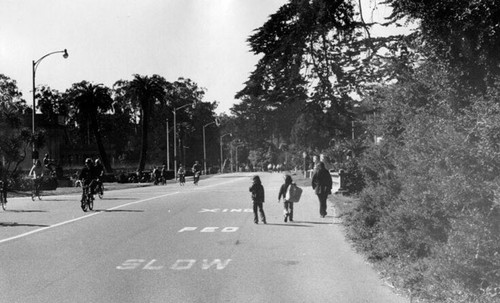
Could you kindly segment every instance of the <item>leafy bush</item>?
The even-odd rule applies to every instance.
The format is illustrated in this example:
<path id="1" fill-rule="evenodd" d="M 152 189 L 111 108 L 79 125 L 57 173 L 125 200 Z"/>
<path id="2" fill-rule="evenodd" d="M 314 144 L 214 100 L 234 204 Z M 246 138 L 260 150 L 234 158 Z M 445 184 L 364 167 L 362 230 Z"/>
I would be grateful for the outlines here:
<path id="1" fill-rule="evenodd" d="M 400 92 L 389 92 L 384 101 L 384 110 L 375 127 L 385 135 L 381 145 L 373 147 L 366 151 L 359 163 L 367 186 L 359 195 L 359 207 L 352 212 L 346 222 L 350 236 L 369 258 L 379 262 L 399 287 L 410 290 L 422 299 L 429 302 L 496 302 L 500 297 L 500 115 L 498 89 L 493 89 L 488 95 L 471 98 L 469 107 L 457 110 L 448 104 L 442 95 L 435 99 L 444 101 L 421 106 L 409 105 L 408 100 L 395 98 Z M 425 96 L 430 97 L 434 92 L 426 92 Z"/>

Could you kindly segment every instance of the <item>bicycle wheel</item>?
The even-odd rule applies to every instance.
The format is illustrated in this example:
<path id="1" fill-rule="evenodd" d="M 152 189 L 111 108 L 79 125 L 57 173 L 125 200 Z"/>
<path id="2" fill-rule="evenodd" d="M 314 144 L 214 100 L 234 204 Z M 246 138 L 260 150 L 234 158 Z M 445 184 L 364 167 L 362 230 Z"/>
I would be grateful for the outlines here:
<path id="1" fill-rule="evenodd" d="M 81 207 L 84 212 L 87 212 L 87 203 L 86 201 L 82 201 L 81 203 Z"/>
<path id="2" fill-rule="evenodd" d="M 88 203 L 87 201 L 88 197 L 87 193 L 84 193 L 82 196 L 81 207 L 84 212 L 87 212 Z"/>
<path id="3" fill-rule="evenodd" d="M 90 196 L 88 199 L 88 206 L 89 210 L 93 210 L 94 203 L 92 198 Z"/>

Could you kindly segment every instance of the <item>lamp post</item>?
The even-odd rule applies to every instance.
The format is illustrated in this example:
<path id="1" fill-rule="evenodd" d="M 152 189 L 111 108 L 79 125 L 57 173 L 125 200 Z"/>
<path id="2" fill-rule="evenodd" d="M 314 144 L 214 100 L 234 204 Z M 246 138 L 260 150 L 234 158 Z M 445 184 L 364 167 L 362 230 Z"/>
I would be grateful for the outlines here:
<path id="1" fill-rule="evenodd" d="M 235 159 L 234 166 L 237 173 L 239 171 L 238 166 L 238 147 L 242 146 L 243 144 L 241 140 L 239 139 L 235 139 L 234 141 L 233 139 L 231 146 L 234 147 L 235 147 Z M 231 172 L 233 172 L 233 166 L 232 155 L 231 158 Z M 235 143 L 237 144 L 232 144 Z"/>
<path id="2" fill-rule="evenodd" d="M 170 151 L 169 134 L 169 127 L 168 123 L 169 121 L 170 120 L 166 119 L 166 131 L 167 149 L 167 170 L 170 170 Z"/>
<path id="3" fill-rule="evenodd" d="M 220 173 L 223 173 L 223 166 L 222 168 L 223 162 L 223 140 L 222 142 L 223 137 L 228 135 L 232 137 L 232 133 L 227 133 L 221 136 L 220 137 Z"/>
<path id="4" fill-rule="evenodd" d="M 303 157 L 303 163 L 304 175 L 305 179 L 307 177 L 306 168 L 306 161 L 307 153 L 304 151 L 302 155 Z"/>
<path id="5" fill-rule="evenodd" d="M 210 125 L 213 124 L 217 124 L 215 125 L 219 126 L 219 122 L 217 118 L 216 117 L 215 121 L 209 123 L 204 125 L 203 128 L 203 150 L 204 156 L 203 160 L 204 164 L 204 173 L 207 174 L 207 171 L 206 150 L 205 131 L 205 128 Z"/>
<path id="6" fill-rule="evenodd" d="M 63 58 L 68 58 L 68 53 L 66 49 L 64 49 L 65 50 L 51 52 L 43 56 L 39 59 L 37 61 L 33 60 L 32 63 L 32 82 L 33 88 L 32 86 L 33 100 L 32 121 L 32 133 L 33 139 L 34 141 L 35 127 L 35 115 L 36 109 L 35 105 L 36 101 L 36 92 L 35 87 L 36 71 L 38 67 L 38 66 L 43 59 L 51 55 L 58 53 L 63 53 Z M 32 149 L 33 153 L 32 158 L 34 160 L 34 156 L 36 151 L 35 146 L 35 142 L 33 141 Z"/>
<path id="7" fill-rule="evenodd" d="M 177 179 L 177 151 L 176 126 L 176 111 L 180 109 L 184 108 L 191 105 L 194 105 L 194 103 L 189 103 L 187 104 L 186 104 L 176 108 L 174 108 L 173 113 L 174 121 L 173 125 L 174 129 L 173 132 L 174 130 L 174 175 L 176 181 Z"/>

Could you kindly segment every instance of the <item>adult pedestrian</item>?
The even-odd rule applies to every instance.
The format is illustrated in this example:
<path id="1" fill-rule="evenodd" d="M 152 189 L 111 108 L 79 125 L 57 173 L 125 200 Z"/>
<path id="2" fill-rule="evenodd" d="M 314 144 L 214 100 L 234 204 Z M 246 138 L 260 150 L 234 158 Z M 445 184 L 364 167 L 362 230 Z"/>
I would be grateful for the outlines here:
<path id="1" fill-rule="evenodd" d="M 326 203 L 328 195 L 331 194 L 332 184 L 332 179 L 329 171 L 325 168 L 325 164 L 322 162 L 318 162 L 318 169 L 314 173 L 312 179 L 312 187 L 315 191 L 315 193 L 318 197 L 320 206 L 319 209 L 320 215 L 323 219 L 327 214 L 327 203 Z"/>

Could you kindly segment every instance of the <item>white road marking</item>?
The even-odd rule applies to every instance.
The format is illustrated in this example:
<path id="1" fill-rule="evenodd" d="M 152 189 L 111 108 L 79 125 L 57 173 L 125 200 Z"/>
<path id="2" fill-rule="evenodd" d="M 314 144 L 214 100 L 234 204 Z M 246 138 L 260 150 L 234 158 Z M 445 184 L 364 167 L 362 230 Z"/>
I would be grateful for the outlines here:
<path id="1" fill-rule="evenodd" d="M 95 216 L 105 212 L 96 212 L 80 217 L 58 223 L 45 227 L 37 229 L 18 235 L 0 240 L 0 244 L 2 244 L 14 240 L 22 238 L 44 231 L 65 225 Z M 119 209 L 128 206 L 145 202 L 172 195 L 179 194 L 180 192 L 171 193 L 146 199 L 136 201 L 120 205 L 112 208 L 106 209 L 106 211 Z M 237 178 L 229 181 L 205 186 L 197 187 L 196 190 L 200 190 L 206 188 L 216 187 L 217 186 L 235 182 L 242 179 Z"/>
<path id="2" fill-rule="evenodd" d="M 123 263 L 115 268 L 121 270 L 161 270 L 166 266 L 160 265 L 153 266 L 153 264 L 157 263 L 157 259 L 153 259 L 144 266 L 140 268 L 146 261 L 145 259 L 128 259 Z M 201 270 L 207 270 L 213 267 L 218 270 L 223 270 L 233 259 L 220 260 L 222 259 L 212 259 L 214 260 L 203 259 L 200 266 Z M 188 270 L 192 268 L 197 263 L 197 259 L 179 259 L 169 268 L 172 270 Z"/>

